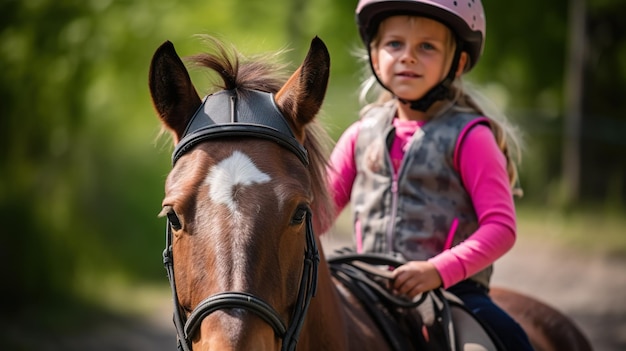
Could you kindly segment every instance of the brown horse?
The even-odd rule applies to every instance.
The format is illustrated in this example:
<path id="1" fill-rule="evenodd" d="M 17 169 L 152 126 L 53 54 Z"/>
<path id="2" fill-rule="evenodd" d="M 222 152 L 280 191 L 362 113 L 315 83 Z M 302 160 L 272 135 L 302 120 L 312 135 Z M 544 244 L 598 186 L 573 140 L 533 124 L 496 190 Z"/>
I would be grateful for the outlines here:
<path id="1" fill-rule="evenodd" d="M 333 279 L 318 239 L 313 233 L 312 212 L 316 217 L 316 223 L 329 219 L 331 202 L 325 188 L 325 136 L 315 119 L 324 98 L 329 76 L 330 58 L 324 43 L 315 37 L 303 63 L 288 80 L 281 78 L 280 69 L 264 60 L 245 60 L 234 50 L 213 39 L 215 53 L 194 56 L 194 62 L 215 71 L 224 83 L 203 100 L 199 96 L 182 61 L 169 41 L 157 49 L 151 63 L 149 85 L 154 105 L 164 127 L 171 132 L 175 146 L 172 169 L 166 181 L 162 215 L 168 217 L 167 242 L 164 260 L 172 288 L 175 320 L 180 350 L 391 350 L 376 322 L 351 292 Z M 571 322 L 556 311 L 529 298 L 499 289 L 495 297 L 524 327 L 537 347 L 546 350 L 589 350 L 589 344 Z"/>

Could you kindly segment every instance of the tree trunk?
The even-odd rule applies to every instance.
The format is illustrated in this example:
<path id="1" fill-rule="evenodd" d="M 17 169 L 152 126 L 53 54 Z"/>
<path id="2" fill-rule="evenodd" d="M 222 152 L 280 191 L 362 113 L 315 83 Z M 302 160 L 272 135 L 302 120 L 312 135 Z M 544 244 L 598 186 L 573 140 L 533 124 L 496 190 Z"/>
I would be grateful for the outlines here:
<path id="1" fill-rule="evenodd" d="M 306 7 L 306 0 L 292 0 L 290 6 L 289 12 L 287 15 L 287 24 L 288 42 L 293 48 L 300 49 L 289 52 L 291 62 L 298 62 L 302 59 L 298 58 L 298 51 L 302 51 L 302 47 L 308 47 L 308 42 L 305 40 L 303 45 L 301 40 L 303 36 L 303 27 L 307 19 L 305 15 Z"/>
<path id="2" fill-rule="evenodd" d="M 585 0 L 570 0 L 569 17 L 569 48 L 567 58 L 567 69 L 565 77 L 564 138 L 562 161 L 562 178 L 564 183 L 565 197 L 565 204 L 573 204 L 579 200 L 580 190 L 581 160 L 581 135 L 583 88 L 583 75 L 585 59 L 586 25 L 586 7 Z"/>

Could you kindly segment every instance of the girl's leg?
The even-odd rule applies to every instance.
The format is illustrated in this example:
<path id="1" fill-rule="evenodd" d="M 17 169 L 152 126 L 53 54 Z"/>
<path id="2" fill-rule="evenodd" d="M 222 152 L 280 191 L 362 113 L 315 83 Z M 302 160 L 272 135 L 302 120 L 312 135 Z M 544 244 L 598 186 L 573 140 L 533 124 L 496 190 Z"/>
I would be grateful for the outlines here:
<path id="1" fill-rule="evenodd" d="M 467 280 L 447 289 L 452 293 L 459 297 L 464 303 L 467 308 L 471 311 L 498 336 L 500 340 L 507 350 L 532 350 L 533 349 L 526 334 L 519 324 L 514 320 L 503 310 L 494 303 L 488 295 L 488 290 L 478 283 Z"/>

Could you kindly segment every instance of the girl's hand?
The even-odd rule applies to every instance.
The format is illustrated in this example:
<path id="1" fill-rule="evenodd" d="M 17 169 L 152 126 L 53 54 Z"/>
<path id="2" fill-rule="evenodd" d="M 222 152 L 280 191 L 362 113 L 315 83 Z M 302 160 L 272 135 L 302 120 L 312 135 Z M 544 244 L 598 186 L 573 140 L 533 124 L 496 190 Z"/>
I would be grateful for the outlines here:
<path id="1" fill-rule="evenodd" d="M 442 284 L 441 278 L 437 270 L 433 264 L 427 261 L 411 261 L 401 266 L 400 266 L 393 271 L 393 287 L 396 294 L 407 296 L 408 298 L 412 298 L 421 293 L 439 288 Z"/>

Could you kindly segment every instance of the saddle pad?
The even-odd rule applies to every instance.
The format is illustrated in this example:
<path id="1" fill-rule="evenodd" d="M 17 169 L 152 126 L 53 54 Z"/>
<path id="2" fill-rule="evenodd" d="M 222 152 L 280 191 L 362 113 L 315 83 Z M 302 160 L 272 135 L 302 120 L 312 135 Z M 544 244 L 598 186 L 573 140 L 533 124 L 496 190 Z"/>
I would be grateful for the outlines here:
<path id="1" fill-rule="evenodd" d="M 497 351 L 498 349 L 479 321 L 471 313 L 461 306 L 451 302 L 450 307 L 455 333 L 457 343 L 459 351 Z"/>

